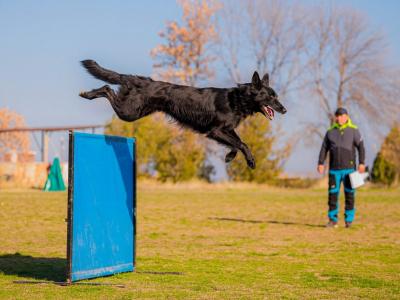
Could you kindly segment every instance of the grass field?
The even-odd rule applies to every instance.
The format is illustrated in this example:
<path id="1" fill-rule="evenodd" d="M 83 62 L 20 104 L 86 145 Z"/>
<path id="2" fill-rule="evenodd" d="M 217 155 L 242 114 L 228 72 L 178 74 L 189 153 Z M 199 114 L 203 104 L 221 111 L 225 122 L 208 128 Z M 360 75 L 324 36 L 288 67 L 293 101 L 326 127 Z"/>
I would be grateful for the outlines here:
<path id="1" fill-rule="evenodd" d="M 137 271 L 89 281 L 123 284 L 125 288 L 110 286 L 92 286 L 78 285 L 72 286 L 17 284 L 13 280 L 41 280 L 60 281 L 65 280 L 66 256 L 66 193 L 45 193 L 38 191 L 0 191 L 0 299 L 250 299 L 400 299 L 400 190 L 366 189 L 359 192 L 356 199 L 357 207 L 356 223 L 353 228 L 328 229 L 323 227 L 326 221 L 326 193 L 324 189 L 304 190 L 287 190 L 257 186 L 221 186 L 203 185 L 175 186 L 148 184 L 142 183 L 138 192 Z"/>

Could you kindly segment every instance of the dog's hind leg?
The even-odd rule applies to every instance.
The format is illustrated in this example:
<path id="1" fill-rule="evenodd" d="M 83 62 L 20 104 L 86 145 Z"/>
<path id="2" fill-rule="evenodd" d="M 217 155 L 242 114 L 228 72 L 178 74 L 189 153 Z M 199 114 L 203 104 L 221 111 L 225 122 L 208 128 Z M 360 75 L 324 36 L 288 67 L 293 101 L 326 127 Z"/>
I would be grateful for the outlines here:
<path id="1" fill-rule="evenodd" d="M 81 92 L 80 95 L 82 97 L 91 100 L 97 98 L 101 98 L 103 97 L 109 100 L 112 107 L 114 111 L 120 119 L 127 121 L 133 121 L 142 117 L 138 109 L 135 110 L 134 106 L 130 105 L 133 103 L 124 97 L 120 97 L 115 94 L 114 90 L 109 87 L 108 85 L 104 85 L 102 88 L 94 89 L 88 92 Z"/>
<path id="2" fill-rule="evenodd" d="M 107 85 L 103 86 L 103 87 L 86 92 L 81 92 L 80 95 L 82 97 L 90 100 L 103 97 L 108 99 L 114 111 L 120 119 L 130 122 L 134 121 L 150 114 L 155 111 L 154 107 L 148 106 L 145 101 L 143 96 L 139 94 L 135 96 L 129 96 L 129 89 L 127 93 L 123 93 L 119 92 L 118 95 L 114 92 L 114 90 Z"/>
<path id="3" fill-rule="evenodd" d="M 88 92 L 81 92 L 79 95 L 84 98 L 91 100 L 97 98 L 105 97 L 111 101 L 115 101 L 114 100 L 116 96 L 114 92 L 108 85 L 104 85 L 103 87 L 96 89 L 94 89 Z"/>

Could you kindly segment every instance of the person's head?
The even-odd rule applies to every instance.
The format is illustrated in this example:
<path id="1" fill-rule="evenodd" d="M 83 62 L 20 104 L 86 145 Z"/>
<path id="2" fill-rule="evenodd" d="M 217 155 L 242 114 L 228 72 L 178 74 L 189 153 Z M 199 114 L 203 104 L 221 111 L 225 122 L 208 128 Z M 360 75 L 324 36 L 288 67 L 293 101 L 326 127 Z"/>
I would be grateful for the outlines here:
<path id="1" fill-rule="evenodd" d="M 335 113 L 335 120 L 340 126 L 346 123 L 348 120 L 349 119 L 347 111 L 345 108 L 340 107 L 340 108 L 337 109 Z"/>

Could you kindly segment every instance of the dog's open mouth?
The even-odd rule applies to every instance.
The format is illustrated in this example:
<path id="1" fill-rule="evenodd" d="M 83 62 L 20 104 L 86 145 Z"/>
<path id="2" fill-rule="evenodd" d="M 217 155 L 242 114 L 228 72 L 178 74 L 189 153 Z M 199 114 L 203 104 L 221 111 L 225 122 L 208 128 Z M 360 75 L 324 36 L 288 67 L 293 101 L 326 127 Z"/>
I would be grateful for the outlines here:
<path id="1" fill-rule="evenodd" d="M 263 114 L 271 120 L 273 120 L 274 116 L 274 111 L 270 106 L 266 105 L 267 106 L 262 106 L 262 108 Z"/>

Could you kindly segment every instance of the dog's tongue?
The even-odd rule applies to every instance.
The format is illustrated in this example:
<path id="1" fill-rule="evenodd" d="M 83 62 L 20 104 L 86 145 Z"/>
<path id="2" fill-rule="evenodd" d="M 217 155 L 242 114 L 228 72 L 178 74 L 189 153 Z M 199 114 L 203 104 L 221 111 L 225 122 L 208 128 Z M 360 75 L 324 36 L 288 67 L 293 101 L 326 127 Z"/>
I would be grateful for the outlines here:
<path id="1" fill-rule="evenodd" d="M 263 106 L 263 109 L 266 115 L 271 120 L 273 120 L 274 116 L 274 111 L 271 107 L 267 106 Z"/>

